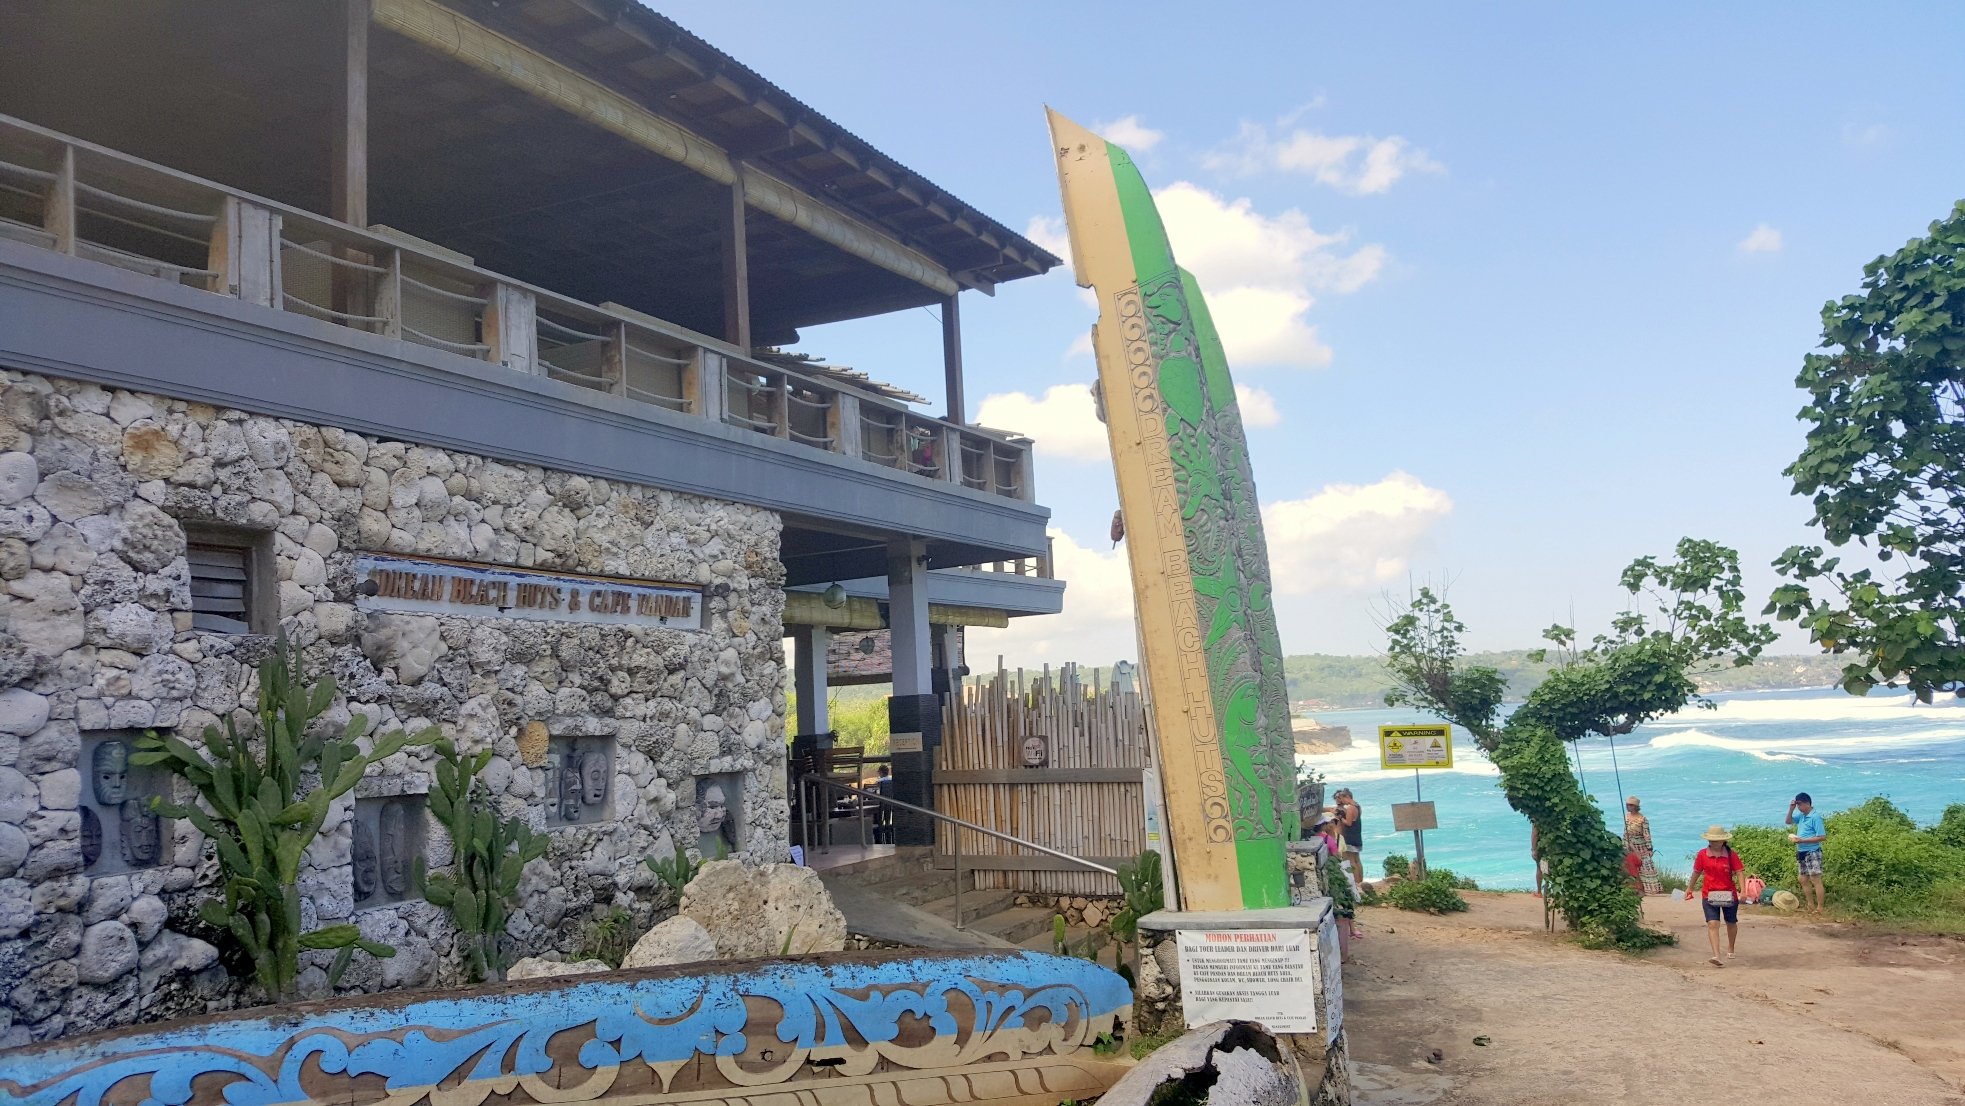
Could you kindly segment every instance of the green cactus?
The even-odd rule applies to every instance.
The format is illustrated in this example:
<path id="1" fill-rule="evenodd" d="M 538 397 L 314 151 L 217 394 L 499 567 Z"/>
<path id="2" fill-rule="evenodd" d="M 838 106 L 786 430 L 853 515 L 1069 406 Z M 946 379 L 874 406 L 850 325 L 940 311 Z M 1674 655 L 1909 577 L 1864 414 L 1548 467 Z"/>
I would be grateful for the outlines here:
<path id="1" fill-rule="evenodd" d="M 363 939 L 355 924 L 339 924 L 303 931 L 298 875 L 304 851 L 319 835 L 331 803 L 354 787 L 369 766 L 413 745 L 427 745 L 437 739 L 435 727 L 412 736 L 399 730 L 373 739 L 367 753 L 360 748 L 369 728 L 366 717 L 355 715 L 339 736 L 308 736 L 310 725 L 328 709 L 336 689 L 331 676 L 309 682 L 297 651 L 283 637 L 259 667 L 258 740 L 237 731 L 232 719 L 203 731 L 201 751 L 175 735 L 148 732 L 138 739 L 133 764 L 161 766 L 188 781 L 199 792 L 200 805 L 182 806 L 153 797 L 151 807 L 162 817 L 188 820 L 215 845 L 223 878 L 223 897 L 201 903 L 200 918 L 237 939 L 253 963 L 256 980 L 271 1002 L 296 999 L 300 950 L 339 950 L 328 973 L 331 986 L 339 980 L 357 948 L 379 958 L 394 955 L 392 946 Z M 302 796 L 306 780 L 319 782 Z"/>
<path id="2" fill-rule="evenodd" d="M 477 777 L 493 756 L 489 749 L 472 756 L 461 752 L 448 738 L 437 739 L 436 788 L 429 796 L 430 810 L 447 830 L 453 843 L 453 872 L 425 876 L 419 864 L 418 878 L 428 901 L 447 910 L 466 941 L 467 969 L 472 983 L 502 977 L 510 962 L 503 945 L 509 904 L 516 900 L 523 866 L 543 855 L 549 842 L 520 821 L 503 818 L 493 808 L 488 797 L 476 787 Z"/>
<path id="3" fill-rule="evenodd" d="M 1116 874 L 1123 893 L 1123 906 L 1111 918 L 1108 928 L 1117 943 L 1131 943 L 1136 939 L 1139 919 L 1165 908 L 1165 891 L 1161 857 L 1155 850 L 1145 850 L 1135 861 L 1120 864 Z"/>
<path id="4" fill-rule="evenodd" d="M 727 850 L 719 840 L 717 856 L 699 861 L 693 860 L 680 843 L 674 844 L 674 858 L 658 860 L 652 856 L 644 858 L 645 865 L 670 889 L 673 900 L 679 902 L 683 891 L 700 870 L 704 861 L 711 859 L 724 860 Z"/>

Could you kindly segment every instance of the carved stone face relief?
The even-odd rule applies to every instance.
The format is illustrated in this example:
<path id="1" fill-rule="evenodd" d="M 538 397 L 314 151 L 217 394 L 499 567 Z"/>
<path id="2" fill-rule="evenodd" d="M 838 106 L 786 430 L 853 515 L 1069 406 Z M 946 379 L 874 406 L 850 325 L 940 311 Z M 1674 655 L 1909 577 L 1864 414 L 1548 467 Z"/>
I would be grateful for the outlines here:
<path id="1" fill-rule="evenodd" d="M 403 895 L 408 891 L 411 864 L 413 860 L 407 809 L 402 802 L 390 802 L 383 806 L 380 817 L 380 859 L 381 881 L 384 888 L 391 895 Z"/>
<path id="2" fill-rule="evenodd" d="M 379 862 L 374 834 L 366 823 L 358 819 L 354 823 L 352 856 L 354 893 L 358 904 L 374 897 L 379 885 Z"/>
<path id="3" fill-rule="evenodd" d="M 562 759 L 559 774 L 558 800 L 560 807 L 560 819 L 565 822 L 577 822 L 580 817 L 583 795 L 583 780 L 585 761 L 589 758 L 578 753 L 568 753 Z"/>
<path id="4" fill-rule="evenodd" d="M 1049 739 L 1041 735 L 1030 735 L 1023 740 L 1021 750 L 1021 762 L 1024 768 L 1040 768 L 1047 767 L 1049 762 Z"/>
<path id="5" fill-rule="evenodd" d="M 104 806 L 115 806 L 124 802 L 128 796 L 128 746 L 119 739 L 99 743 L 94 749 L 91 767 L 92 785 L 96 801 Z"/>
<path id="6" fill-rule="evenodd" d="M 584 802 L 590 806 L 599 806 L 604 803 L 607 796 L 609 769 L 606 756 L 598 754 L 588 754 L 583 758 L 581 772 Z"/>
<path id="7" fill-rule="evenodd" d="M 80 837 L 82 858 L 85 868 L 94 865 L 101 857 L 103 842 L 103 827 L 99 817 L 93 810 L 85 806 L 80 809 L 81 821 Z"/>
<path id="8" fill-rule="evenodd" d="M 160 849 L 160 820 L 148 807 L 148 801 L 141 799 L 127 799 L 120 806 L 121 849 L 124 860 L 132 866 L 141 867 L 150 866 L 157 861 Z"/>
<path id="9" fill-rule="evenodd" d="M 722 834 L 728 817 L 728 801 L 722 784 L 712 783 L 707 785 L 699 799 L 699 833 L 705 835 Z"/>

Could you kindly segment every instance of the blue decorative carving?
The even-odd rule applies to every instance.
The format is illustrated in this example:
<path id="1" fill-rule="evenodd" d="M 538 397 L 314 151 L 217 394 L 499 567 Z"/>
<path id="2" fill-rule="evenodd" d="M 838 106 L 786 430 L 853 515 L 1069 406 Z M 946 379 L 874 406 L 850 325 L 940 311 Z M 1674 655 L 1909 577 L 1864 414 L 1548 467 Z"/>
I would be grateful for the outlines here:
<path id="1" fill-rule="evenodd" d="M 914 1090 L 924 1077 L 960 1075 L 965 1065 L 1031 1062 L 1032 1070 L 1071 1076 L 1089 1065 L 1090 1044 L 1129 1009 L 1131 990 L 1117 974 L 1082 960 L 1029 953 L 818 958 L 720 964 L 551 979 L 441 995 L 381 996 L 244 1012 L 32 1046 L 0 1053 L 0 1098 L 30 1106 L 273 1106 L 301 1102 L 385 1101 L 391 1106 L 417 1106 L 441 1086 L 440 1102 L 578 1102 L 679 1093 L 732 1102 L 811 1078 L 839 1089 L 905 1077 Z M 915 1101 L 961 1101 L 981 1094 L 964 1079 L 946 1079 L 948 1094 Z M 1082 1050 L 1088 1063 L 1061 1061 Z"/>

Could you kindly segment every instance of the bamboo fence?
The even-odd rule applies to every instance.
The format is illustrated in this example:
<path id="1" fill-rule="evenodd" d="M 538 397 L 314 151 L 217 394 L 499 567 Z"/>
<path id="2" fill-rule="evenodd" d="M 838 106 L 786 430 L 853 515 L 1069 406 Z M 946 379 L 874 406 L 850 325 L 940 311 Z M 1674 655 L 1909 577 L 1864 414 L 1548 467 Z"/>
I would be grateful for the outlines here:
<path id="1" fill-rule="evenodd" d="M 1032 673 L 1001 668 L 992 676 L 965 681 L 948 700 L 935 770 L 935 808 L 944 813 L 1107 866 L 1136 857 L 1146 847 L 1142 782 L 1151 747 L 1146 706 L 1139 693 L 1102 687 L 1097 671 L 1085 682 L 1075 666 Z M 938 825 L 938 854 L 952 858 L 951 833 L 960 832 L 965 867 L 975 871 L 975 886 L 1048 894 L 1113 895 L 1119 892 L 1116 880 L 976 833 Z M 1026 768 L 1021 757 L 1027 737 L 1047 738 L 1048 761 L 1044 768 Z"/>

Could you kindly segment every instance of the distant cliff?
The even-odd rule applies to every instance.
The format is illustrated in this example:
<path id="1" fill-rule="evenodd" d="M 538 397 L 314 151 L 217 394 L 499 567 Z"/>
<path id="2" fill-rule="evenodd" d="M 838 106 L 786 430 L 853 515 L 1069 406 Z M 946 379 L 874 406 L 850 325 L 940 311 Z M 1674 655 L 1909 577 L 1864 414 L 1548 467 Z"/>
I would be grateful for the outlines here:
<path id="1" fill-rule="evenodd" d="M 1300 710 L 1326 710 L 1382 707 L 1391 684 L 1379 656 L 1297 655 L 1285 657 L 1284 668 L 1291 702 Z M 1754 665 L 1738 668 L 1724 668 L 1696 676 L 1701 693 L 1834 686 L 1839 684 L 1843 659 L 1820 654 L 1812 655 L 1763 656 Z M 1526 650 L 1468 654 L 1467 663 L 1494 667 L 1507 679 L 1511 698 L 1521 699 L 1547 675 L 1549 664 L 1530 661 Z"/>

